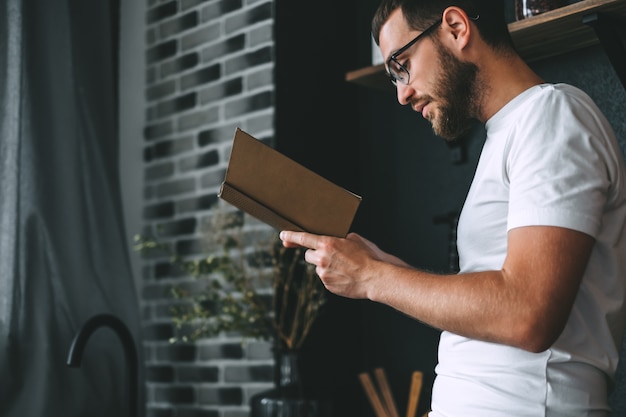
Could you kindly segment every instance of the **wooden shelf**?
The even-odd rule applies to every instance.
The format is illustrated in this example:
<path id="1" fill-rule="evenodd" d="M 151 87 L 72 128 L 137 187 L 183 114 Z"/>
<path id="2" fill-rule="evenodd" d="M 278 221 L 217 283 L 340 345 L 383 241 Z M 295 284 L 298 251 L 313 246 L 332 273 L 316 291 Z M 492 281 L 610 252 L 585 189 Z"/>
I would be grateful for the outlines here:
<path id="1" fill-rule="evenodd" d="M 384 64 L 379 64 L 377 65 L 363 68 L 346 73 L 346 80 L 349 82 L 353 82 L 368 87 L 374 87 L 386 90 L 391 90 L 392 85 L 388 77 L 385 72 Z"/>
<path id="2" fill-rule="evenodd" d="M 626 0 L 584 0 L 561 8 L 509 24 L 509 29 L 515 45 L 521 56 L 528 62 L 536 61 L 597 44 L 599 41 L 593 29 L 582 23 L 583 16 L 595 13 L 600 13 L 615 18 L 622 19 L 626 17 Z M 390 90 L 391 85 L 385 72 L 383 63 L 349 72 L 345 75 L 347 81 L 366 86 Z"/>

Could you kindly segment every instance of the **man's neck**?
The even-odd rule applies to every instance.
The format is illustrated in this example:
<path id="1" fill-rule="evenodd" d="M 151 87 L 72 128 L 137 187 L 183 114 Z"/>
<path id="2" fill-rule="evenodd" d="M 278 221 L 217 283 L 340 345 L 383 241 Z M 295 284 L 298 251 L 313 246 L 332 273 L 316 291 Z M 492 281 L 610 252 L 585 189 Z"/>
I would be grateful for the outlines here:
<path id="1" fill-rule="evenodd" d="M 540 77 L 517 55 L 509 56 L 493 55 L 488 59 L 482 60 L 485 64 L 480 66 L 482 81 L 484 87 L 480 109 L 479 120 L 484 123 L 496 113 L 510 101 L 524 91 L 533 86 L 544 83 L 544 80 Z"/>

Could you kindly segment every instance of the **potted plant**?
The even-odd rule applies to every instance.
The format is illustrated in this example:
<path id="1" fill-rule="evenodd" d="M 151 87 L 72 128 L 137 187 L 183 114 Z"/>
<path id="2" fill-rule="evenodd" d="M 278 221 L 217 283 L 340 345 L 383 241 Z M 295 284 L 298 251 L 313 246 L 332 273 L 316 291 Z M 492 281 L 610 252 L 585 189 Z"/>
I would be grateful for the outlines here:
<path id="1" fill-rule="evenodd" d="M 221 333 L 236 333 L 243 337 L 264 340 L 271 342 L 276 354 L 275 390 L 258 396 L 252 402 L 253 416 L 265 416 L 258 403 L 264 395 L 270 398 L 297 398 L 290 407 L 297 407 L 299 411 L 288 411 L 283 415 L 296 416 L 322 416 L 321 412 L 316 411 L 317 403 L 304 400 L 301 395 L 297 363 L 298 353 L 327 299 L 327 293 L 316 274 L 313 266 L 304 261 L 304 250 L 284 248 L 274 233 L 271 240 L 245 230 L 245 215 L 241 212 L 216 212 L 213 216 L 206 234 L 202 256 L 182 256 L 171 246 L 151 237 L 136 235 L 135 249 L 144 254 L 166 254 L 173 268 L 194 278 L 200 285 L 192 290 L 183 286 L 171 287 L 173 297 L 179 302 L 172 310 L 172 318 L 178 332 L 171 342 L 194 342 L 200 338 L 216 336 Z"/>

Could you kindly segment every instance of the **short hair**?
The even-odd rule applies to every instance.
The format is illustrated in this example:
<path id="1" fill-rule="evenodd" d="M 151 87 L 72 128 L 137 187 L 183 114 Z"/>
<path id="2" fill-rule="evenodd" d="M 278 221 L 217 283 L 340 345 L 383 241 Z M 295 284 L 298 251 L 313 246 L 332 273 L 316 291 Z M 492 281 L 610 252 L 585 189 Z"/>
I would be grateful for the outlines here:
<path id="1" fill-rule="evenodd" d="M 407 23 L 411 29 L 423 31 L 436 20 L 441 17 L 445 9 L 451 6 L 456 6 L 464 10 L 469 17 L 478 18 L 474 21 L 483 40 L 495 49 L 506 51 L 515 50 L 506 22 L 504 4 L 503 0 L 382 0 L 373 17 L 371 27 L 373 38 L 378 46 L 380 29 L 394 10 L 400 7 Z"/>

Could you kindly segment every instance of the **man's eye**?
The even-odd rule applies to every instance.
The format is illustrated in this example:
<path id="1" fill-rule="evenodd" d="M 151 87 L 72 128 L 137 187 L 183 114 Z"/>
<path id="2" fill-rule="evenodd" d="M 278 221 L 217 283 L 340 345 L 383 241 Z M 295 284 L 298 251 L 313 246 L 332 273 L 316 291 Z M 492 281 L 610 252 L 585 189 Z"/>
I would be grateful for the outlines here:
<path id="1" fill-rule="evenodd" d="M 391 60 L 391 66 L 393 70 L 397 72 L 402 70 L 402 68 L 401 64 L 397 61 L 393 60 L 392 62 Z"/>

